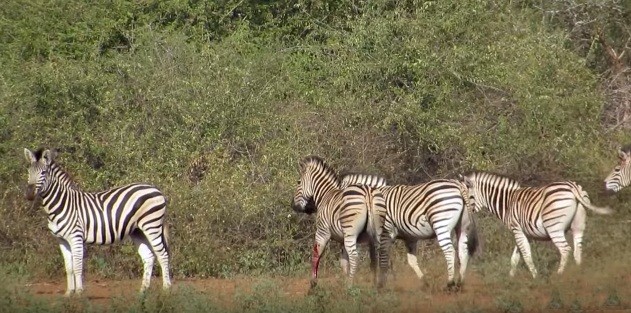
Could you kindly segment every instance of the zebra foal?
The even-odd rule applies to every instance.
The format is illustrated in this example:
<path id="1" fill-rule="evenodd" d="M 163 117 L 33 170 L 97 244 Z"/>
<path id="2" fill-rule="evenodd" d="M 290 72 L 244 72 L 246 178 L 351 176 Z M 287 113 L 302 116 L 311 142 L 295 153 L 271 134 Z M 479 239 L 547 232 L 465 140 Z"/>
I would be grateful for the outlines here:
<path id="1" fill-rule="evenodd" d="M 83 257 L 84 244 L 111 244 L 120 241 L 131 236 L 145 267 L 140 291 L 144 292 L 149 286 L 154 262 L 156 256 L 161 267 L 163 283 L 163 288 L 167 289 L 171 286 L 169 268 L 168 232 L 164 219 L 166 211 L 166 199 L 160 190 L 153 186 L 145 184 L 131 184 L 101 192 L 83 192 L 62 167 L 55 162 L 56 151 L 39 149 L 34 152 L 24 148 L 24 155 L 30 165 L 28 169 L 28 187 L 25 195 L 27 200 L 33 201 L 37 197 L 41 198 L 43 207 L 48 216 L 48 228 L 57 239 L 64 259 L 67 281 L 66 296 L 82 293 Z"/>
<path id="2" fill-rule="evenodd" d="M 515 180 L 505 177 L 483 172 L 476 172 L 463 177 L 465 184 L 469 187 L 469 191 L 475 202 L 476 210 L 487 208 L 492 213 L 500 219 L 514 234 L 516 241 L 511 260 L 510 276 L 514 276 L 521 256 L 525 261 L 533 277 L 537 278 L 537 271 L 532 259 L 530 245 L 528 239 L 551 240 L 559 250 L 561 257 L 558 271 L 559 275 L 564 271 L 569 253 L 571 249 L 565 237 L 565 232 L 571 228 L 574 241 L 574 258 L 577 264 L 581 264 L 582 243 L 586 220 L 586 208 L 600 214 L 611 214 L 612 210 L 607 207 L 602 208 L 591 205 L 588 195 L 577 183 L 570 181 L 555 182 L 539 187 L 523 187 Z"/>
<path id="3" fill-rule="evenodd" d="M 351 285 L 356 271 L 358 256 L 357 243 L 368 243 L 371 261 L 371 268 L 377 281 L 377 255 L 379 247 L 379 239 L 385 215 L 385 204 L 379 191 L 367 185 L 353 184 L 341 188 L 337 173 L 320 158 L 316 156 L 309 156 L 300 160 L 299 164 L 300 172 L 300 178 L 291 205 L 295 212 L 311 214 L 316 213 L 316 227 L 315 242 L 313 248 L 311 280 L 310 284 L 312 288 L 316 286 L 320 259 L 330 239 L 343 243 L 340 259 L 340 263 L 344 272 L 348 278 L 348 284 Z"/>

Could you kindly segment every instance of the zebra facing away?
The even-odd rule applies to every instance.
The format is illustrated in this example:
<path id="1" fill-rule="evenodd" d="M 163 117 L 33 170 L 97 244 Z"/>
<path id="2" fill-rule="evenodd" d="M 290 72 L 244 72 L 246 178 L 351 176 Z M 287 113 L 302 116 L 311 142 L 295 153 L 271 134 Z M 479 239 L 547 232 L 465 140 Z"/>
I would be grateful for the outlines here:
<path id="1" fill-rule="evenodd" d="M 25 197 L 32 202 L 37 197 L 41 198 L 44 209 L 48 216 L 48 228 L 57 239 L 64 259 L 67 278 L 67 289 L 65 295 L 69 296 L 74 293 L 80 294 L 83 290 L 82 280 L 83 268 L 83 252 L 84 244 L 110 244 L 121 241 L 126 237 L 131 237 L 143 262 L 144 270 L 141 292 L 145 291 L 149 286 L 155 257 L 157 256 L 161 269 L 164 289 L 168 289 L 171 285 L 169 273 L 169 253 L 167 240 L 168 232 L 164 219 L 166 211 L 166 200 L 162 192 L 153 186 L 144 184 L 131 184 L 101 192 L 92 193 L 82 191 L 71 179 L 65 170 L 55 162 L 56 150 L 39 150 L 33 152 L 24 148 L 25 157 L 30 164 L 28 171 L 28 186 Z"/>
<path id="2" fill-rule="evenodd" d="M 316 287 L 319 261 L 330 239 L 343 243 L 340 259 L 340 263 L 344 273 L 348 275 L 348 284 L 351 285 L 356 271 L 358 256 L 357 243 L 368 243 L 372 269 L 376 281 L 378 278 L 376 273 L 377 265 L 377 255 L 383 222 L 385 218 L 385 204 L 379 191 L 369 186 L 354 184 L 341 189 L 337 173 L 320 158 L 316 156 L 309 156 L 302 159 L 299 164 L 300 170 L 300 178 L 291 205 L 294 211 L 309 214 L 316 213 L 316 226 L 315 243 L 313 248 L 311 282 L 311 288 Z"/>
<path id="3" fill-rule="evenodd" d="M 568 229 L 572 230 L 574 242 L 574 259 L 579 266 L 581 262 L 582 243 L 586 219 L 585 207 L 599 214 L 611 214 L 612 210 L 607 207 L 602 208 L 591 205 L 588 195 L 581 186 L 571 181 L 563 181 L 551 183 L 541 187 L 521 187 L 518 182 L 509 178 L 488 173 L 478 172 L 463 177 L 471 195 L 475 200 L 476 210 L 486 208 L 500 219 L 514 234 L 516 243 L 511 259 L 510 277 L 514 276 L 521 256 L 525 261 L 533 277 L 537 278 L 537 271 L 533 262 L 528 238 L 540 240 L 551 240 L 559 250 L 561 257 L 558 271 L 559 275 L 564 271 L 571 248 L 565 238 L 565 233 Z"/>
<path id="4" fill-rule="evenodd" d="M 455 264 L 456 254 L 451 234 L 455 231 L 458 243 L 458 256 L 460 263 L 460 279 L 459 283 L 463 283 L 469 257 L 476 251 L 478 244 L 477 231 L 467 188 L 461 181 L 449 179 L 437 179 L 426 183 L 415 185 L 400 185 L 386 186 L 377 188 L 385 198 L 387 212 L 381 239 L 380 264 L 380 283 L 385 283 L 389 264 L 389 250 L 394 240 L 398 238 L 404 240 L 407 250 L 407 260 L 409 265 L 415 272 L 420 280 L 424 275 L 418 266 L 417 253 L 417 246 L 418 240 L 436 238 L 447 262 L 448 276 L 447 288 L 452 289 L 457 286 L 455 279 Z"/>
<path id="5" fill-rule="evenodd" d="M 631 184 L 631 146 L 623 149 L 619 146 L 618 151 L 619 163 L 614 168 L 610 174 L 606 177 L 605 181 L 605 189 L 610 191 L 617 192 L 623 188 Z"/>

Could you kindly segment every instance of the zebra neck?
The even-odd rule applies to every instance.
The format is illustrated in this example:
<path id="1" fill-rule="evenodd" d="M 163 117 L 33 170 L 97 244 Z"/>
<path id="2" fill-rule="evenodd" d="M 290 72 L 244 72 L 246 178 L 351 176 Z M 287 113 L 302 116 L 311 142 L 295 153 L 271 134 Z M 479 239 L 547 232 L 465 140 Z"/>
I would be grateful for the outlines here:
<path id="1" fill-rule="evenodd" d="M 314 189 L 314 194 L 313 199 L 317 206 L 320 206 L 323 202 L 327 200 L 328 197 L 326 196 L 330 191 L 338 189 L 336 184 L 334 184 L 330 182 L 324 182 L 322 183 L 317 185 Z"/>
<path id="2" fill-rule="evenodd" d="M 46 212 L 49 214 L 56 214 L 63 208 L 72 206 L 71 198 L 71 194 L 81 192 L 77 186 L 63 169 L 57 165 L 53 163 L 50 169 L 50 173 L 44 188 L 41 193 L 42 203 Z"/>
<path id="3" fill-rule="evenodd" d="M 509 199 L 510 192 L 505 190 L 496 190 L 489 196 L 485 197 L 487 204 L 488 210 L 504 222 L 508 222 L 508 218 L 510 217 L 509 210 L 509 203 L 508 199 Z"/>
<path id="4" fill-rule="evenodd" d="M 72 180 L 67 172 L 61 167 L 54 162 L 51 166 L 51 172 L 48 179 L 52 182 L 56 182 L 64 188 L 79 190 L 77 184 Z"/>
<path id="5" fill-rule="evenodd" d="M 59 213 L 63 208 L 71 206 L 71 202 L 69 198 L 71 198 L 71 193 L 76 191 L 61 183 L 57 180 L 53 180 L 49 182 L 48 187 L 41 194 L 42 199 L 42 203 L 46 212 L 50 215 L 55 215 Z"/>

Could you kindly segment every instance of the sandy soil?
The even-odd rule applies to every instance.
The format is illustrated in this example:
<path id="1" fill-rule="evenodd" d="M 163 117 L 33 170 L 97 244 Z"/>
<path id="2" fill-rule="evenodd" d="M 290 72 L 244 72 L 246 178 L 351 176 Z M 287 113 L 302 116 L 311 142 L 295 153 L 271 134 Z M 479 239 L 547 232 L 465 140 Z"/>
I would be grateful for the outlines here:
<path id="1" fill-rule="evenodd" d="M 514 311 L 508 303 L 515 300 L 521 303 L 521 312 L 568 312 L 572 311 L 593 312 L 631 312 L 631 272 L 606 274 L 598 273 L 585 278 L 580 276 L 581 269 L 577 269 L 555 279 L 554 283 L 532 281 L 525 272 L 509 282 L 485 279 L 475 272 L 468 275 L 465 287 L 462 291 L 455 293 L 444 292 L 443 283 L 430 277 L 423 284 L 412 274 L 399 275 L 394 281 L 390 281 L 386 291 L 394 295 L 399 304 L 397 311 L 433 312 L 440 311 L 450 311 L 459 312 L 475 309 L 486 312 Z M 202 294 L 210 296 L 225 307 L 233 307 L 236 293 L 243 295 L 252 292 L 252 287 L 262 282 L 267 282 L 281 289 L 281 295 L 288 298 L 306 298 L 309 284 L 308 278 L 284 277 L 240 277 L 229 279 L 218 279 L 214 278 L 174 280 L 174 289 L 183 288 L 193 288 Z M 92 279 L 85 282 L 85 296 L 91 303 L 106 306 L 115 298 L 130 298 L 137 294 L 141 279 L 116 281 Z M 62 297 L 65 287 L 65 280 L 56 280 L 32 282 L 28 286 L 29 291 L 37 297 L 43 297 L 52 301 L 63 301 Z M 341 281 L 335 277 L 326 276 L 320 279 L 319 287 L 341 290 Z M 362 288 L 371 288 L 370 278 L 365 276 L 358 279 L 358 285 Z M 159 290 L 162 280 L 155 276 L 152 280 L 152 289 Z M 551 306 L 554 297 L 561 300 L 562 306 Z M 620 300 L 611 304 L 612 293 Z"/>

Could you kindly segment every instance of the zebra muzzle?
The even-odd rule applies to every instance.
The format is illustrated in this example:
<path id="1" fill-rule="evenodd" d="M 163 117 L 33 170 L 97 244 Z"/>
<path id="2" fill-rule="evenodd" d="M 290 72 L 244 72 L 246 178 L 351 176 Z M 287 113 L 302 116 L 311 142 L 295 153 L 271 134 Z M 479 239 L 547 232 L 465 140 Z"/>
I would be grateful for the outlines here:
<path id="1" fill-rule="evenodd" d="M 25 193 L 25 199 L 29 201 L 33 201 L 35 198 L 35 185 L 33 184 L 28 184 Z"/>

